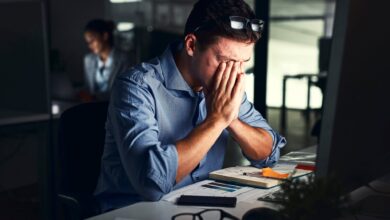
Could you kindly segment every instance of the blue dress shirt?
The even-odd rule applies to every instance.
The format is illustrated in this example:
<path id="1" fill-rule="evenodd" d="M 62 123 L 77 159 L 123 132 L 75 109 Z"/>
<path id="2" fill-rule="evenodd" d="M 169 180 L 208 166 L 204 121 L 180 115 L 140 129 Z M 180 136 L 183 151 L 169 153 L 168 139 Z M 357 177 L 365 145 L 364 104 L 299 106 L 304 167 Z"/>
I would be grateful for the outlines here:
<path id="1" fill-rule="evenodd" d="M 158 200 L 164 195 L 175 189 L 206 179 L 209 173 L 222 168 L 229 132 L 224 130 L 213 146 L 195 169 L 178 183 L 175 183 L 176 172 L 178 165 L 178 154 L 176 149 L 175 142 L 185 137 L 192 131 L 194 127 L 205 119 L 207 114 L 203 92 L 194 92 L 182 77 L 174 61 L 173 53 L 179 49 L 180 44 L 175 43 L 170 45 L 162 55 L 147 62 L 142 63 L 119 75 L 116 79 L 112 90 L 106 125 L 106 134 L 104 152 L 102 158 L 101 172 L 95 192 L 103 211 L 121 207 L 141 200 Z M 239 119 L 252 126 L 262 128 L 269 132 L 273 139 L 273 149 L 269 157 L 263 160 L 255 161 L 250 159 L 245 155 L 254 167 L 273 166 L 279 158 L 280 150 L 286 143 L 285 139 L 274 131 L 262 116 L 247 99 L 245 94 L 239 112 Z"/>

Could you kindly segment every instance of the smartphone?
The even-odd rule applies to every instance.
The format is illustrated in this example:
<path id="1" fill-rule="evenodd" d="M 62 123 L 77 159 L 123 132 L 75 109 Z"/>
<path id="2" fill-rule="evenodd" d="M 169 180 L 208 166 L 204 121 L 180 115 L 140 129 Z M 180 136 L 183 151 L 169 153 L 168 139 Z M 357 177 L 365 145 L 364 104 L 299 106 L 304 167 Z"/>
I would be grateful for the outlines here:
<path id="1" fill-rule="evenodd" d="M 209 206 L 230 207 L 235 207 L 237 202 L 237 198 L 235 197 L 229 197 L 209 196 L 202 196 L 186 195 L 182 195 L 177 201 L 178 206 L 179 205 L 183 205 L 204 206 Z"/>

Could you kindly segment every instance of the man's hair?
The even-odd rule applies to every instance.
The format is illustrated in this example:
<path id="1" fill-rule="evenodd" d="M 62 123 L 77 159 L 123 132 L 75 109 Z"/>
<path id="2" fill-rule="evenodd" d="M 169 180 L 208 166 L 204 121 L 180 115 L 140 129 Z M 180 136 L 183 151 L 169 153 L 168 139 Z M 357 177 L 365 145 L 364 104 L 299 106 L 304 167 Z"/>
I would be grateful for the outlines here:
<path id="1" fill-rule="evenodd" d="M 231 29 L 229 16 L 239 16 L 251 19 L 255 19 L 255 14 L 248 4 L 241 0 L 199 0 L 194 6 L 187 20 L 185 27 L 185 36 L 191 33 L 195 35 L 202 46 L 206 46 L 215 42 L 218 37 L 223 37 L 241 42 L 250 43 L 254 43 L 260 39 L 261 34 L 253 31 L 248 27 L 241 30 Z M 198 28 L 198 31 L 194 30 Z"/>
<path id="2" fill-rule="evenodd" d="M 113 33 L 115 29 L 115 24 L 113 21 L 100 19 L 96 19 L 89 21 L 86 25 L 83 32 L 92 32 L 102 35 L 105 33 L 109 34 L 108 35 L 108 42 L 112 47 L 114 44 L 114 38 Z"/>

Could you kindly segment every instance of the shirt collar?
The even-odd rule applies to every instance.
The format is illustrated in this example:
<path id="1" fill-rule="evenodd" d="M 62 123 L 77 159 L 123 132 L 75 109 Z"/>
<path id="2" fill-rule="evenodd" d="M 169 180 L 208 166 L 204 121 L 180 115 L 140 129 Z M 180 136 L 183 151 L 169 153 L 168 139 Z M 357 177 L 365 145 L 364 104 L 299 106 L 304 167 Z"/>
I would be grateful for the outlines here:
<path id="1" fill-rule="evenodd" d="M 184 79 L 182 75 L 178 69 L 174 59 L 174 53 L 182 48 L 183 48 L 183 44 L 181 42 L 177 41 L 170 44 L 165 51 L 160 57 L 160 61 L 161 65 L 162 73 L 164 77 L 166 88 L 176 90 L 187 91 L 191 96 L 195 96 L 195 94 L 191 87 L 188 84 Z"/>
<path id="2" fill-rule="evenodd" d="M 97 56 L 98 58 L 98 68 L 100 68 L 104 66 L 105 68 L 109 68 L 111 65 L 113 61 L 114 52 L 115 48 L 112 48 L 107 59 L 105 63 L 104 64 L 102 60 L 101 60 L 99 56 Z"/>

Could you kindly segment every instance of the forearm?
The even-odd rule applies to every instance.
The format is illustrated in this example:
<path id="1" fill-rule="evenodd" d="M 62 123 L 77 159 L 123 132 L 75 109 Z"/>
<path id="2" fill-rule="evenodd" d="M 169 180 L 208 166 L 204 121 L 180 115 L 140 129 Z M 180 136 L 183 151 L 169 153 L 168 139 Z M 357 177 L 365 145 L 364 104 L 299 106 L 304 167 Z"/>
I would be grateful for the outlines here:
<path id="1" fill-rule="evenodd" d="M 266 158 L 271 154 L 273 142 L 272 137 L 265 129 L 253 127 L 245 123 L 238 119 L 236 119 L 229 125 L 228 129 L 230 133 L 234 139 L 236 141 L 247 156 L 254 160 L 262 160 Z"/>
<path id="2" fill-rule="evenodd" d="M 195 127 L 188 136 L 183 139 L 176 142 L 176 146 L 178 154 L 178 165 L 176 177 L 176 181 L 177 183 L 183 178 L 187 175 L 196 167 L 212 146 L 225 128 L 226 126 L 225 124 L 216 119 L 207 119 L 202 123 Z"/>

